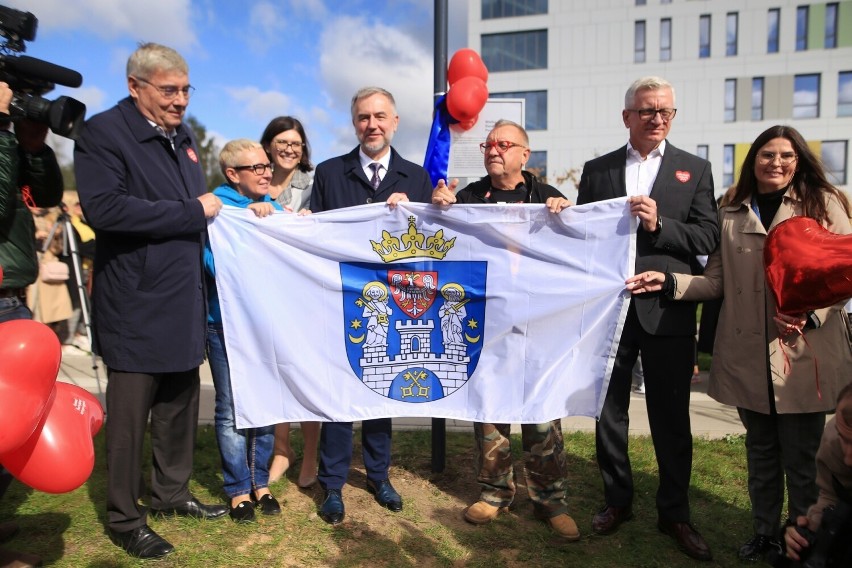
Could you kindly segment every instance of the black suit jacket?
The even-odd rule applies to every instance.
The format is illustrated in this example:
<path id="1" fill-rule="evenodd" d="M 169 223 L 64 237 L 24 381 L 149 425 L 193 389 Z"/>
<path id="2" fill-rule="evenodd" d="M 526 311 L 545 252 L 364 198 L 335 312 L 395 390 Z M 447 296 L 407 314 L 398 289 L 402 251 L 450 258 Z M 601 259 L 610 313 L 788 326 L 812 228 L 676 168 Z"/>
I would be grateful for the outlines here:
<path id="1" fill-rule="evenodd" d="M 692 274 L 691 261 L 696 255 L 707 255 L 716 248 L 719 238 L 718 224 L 711 167 L 709 162 L 679 149 L 667 142 L 661 165 L 650 195 L 657 205 L 658 214 L 662 219 L 662 230 L 656 236 L 639 227 L 636 245 L 636 273 L 649 270 Z M 694 335 L 696 327 L 695 303 L 672 300 L 660 294 L 637 295 L 633 299 L 638 318 L 644 330 L 652 335 Z M 626 196 L 625 174 L 627 150 L 624 146 L 615 151 L 587 162 L 584 166 L 578 193 L 578 204 L 582 204 Z"/>
<path id="2" fill-rule="evenodd" d="M 406 193 L 410 201 L 431 203 L 432 188 L 430 177 L 423 167 L 403 159 L 392 147 L 388 170 L 377 191 L 373 189 L 361 166 L 358 146 L 349 153 L 327 160 L 319 164 L 316 168 L 311 196 L 310 208 L 313 213 L 369 203 L 382 203 L 392 194 L 398 192 Z"/>

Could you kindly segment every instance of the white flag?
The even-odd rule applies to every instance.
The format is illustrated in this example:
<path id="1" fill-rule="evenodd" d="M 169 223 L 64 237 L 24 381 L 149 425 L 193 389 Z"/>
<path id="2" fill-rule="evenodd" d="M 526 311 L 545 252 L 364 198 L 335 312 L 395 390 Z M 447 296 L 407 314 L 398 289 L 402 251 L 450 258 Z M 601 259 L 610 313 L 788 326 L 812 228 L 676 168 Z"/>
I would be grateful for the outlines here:
<path id="1" fill-rule="evenodd" d="M 380 203 L 303 216 L 283 213 L 260 219 L 248 210 L 225 207 L 208 228 L 214 257 L 238 428 L 294 421 L 348 421 L 395 416 L 436 417 L 499 423 L 538 423 L 571 415 L 597 416 L 602 406 L 628 304 L 623 282 L 633 271 L 635 225 L 625 198 L 567 208 L 557 216 L 541 205 L 454 205 L 446 208 L 406 202 L 392 209 Z"/>

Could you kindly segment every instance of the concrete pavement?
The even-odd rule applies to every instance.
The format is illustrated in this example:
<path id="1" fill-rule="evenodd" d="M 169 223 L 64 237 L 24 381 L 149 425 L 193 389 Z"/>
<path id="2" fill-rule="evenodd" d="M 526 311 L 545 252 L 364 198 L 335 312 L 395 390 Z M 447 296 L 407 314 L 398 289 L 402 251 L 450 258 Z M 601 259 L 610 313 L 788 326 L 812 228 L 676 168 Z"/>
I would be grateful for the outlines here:
<path id="1" fill-rule="evenodd" d="M 694 436 L 717 439 L 729 434 L 745 433 L 735 408 L 719 404 L 707 395 L 707 373 L 702 373 L 702 382 L 693 385 L 690 408 L 692 428 Z M 87 389 L 103 401 L 106 387 L 106 371 L 101 361 L 96 359 L 94 369 L 92 356 L 81 350 L 76 349 L 63 355 L 58 380 L 74 384 Z M 213 424 L 214 390 L 209 368 L 206 363 L 201 368 L 201 393 L 199 423 Z M 650 430 L 644 396 L 633 393 L 631 397 L 630 414 L 630 434 L 635 435 L 650 435 Z M 563 431 L 594 431 L 594 419 L 586 417 L 567 417 L 562 420 Z M 430 429 L 432 420 L 426 418 L 394 418 L 393 423 L 395 429 Z M 472 431 L 471 422 L 449 419 L 445 422 L 449 431 Z"/>

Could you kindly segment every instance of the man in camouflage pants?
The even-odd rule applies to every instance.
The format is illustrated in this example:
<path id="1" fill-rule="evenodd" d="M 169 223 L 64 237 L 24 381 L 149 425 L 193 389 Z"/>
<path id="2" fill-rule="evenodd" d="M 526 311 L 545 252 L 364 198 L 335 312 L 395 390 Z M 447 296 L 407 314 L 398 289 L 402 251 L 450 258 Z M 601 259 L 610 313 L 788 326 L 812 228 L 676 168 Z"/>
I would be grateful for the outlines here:
<path id="1" fill-rule="evenodd" d="M 571 204 L 557 189 L 542 182 L 522 168 L 530 157 L 529 141 L 525 130 L 517 123 L 499 119 L 481 147 L 488 175 L 455 193 L 458 180 L 454 180 L 448 187 L 443 179 L 439 181 L 433 193 L 432 203 L 445 206 L 456 203 L 543 203 L 552 213 L 558 213 Z M 522 444 L 526 458 L 524 471 L 529 495 L 533 503 L 536 517 L 547 522 L 557 535 L 568 541 L 578 540 L 580 536 L 576 523 L 567 513 L 566 492 L 567 484 L 561 420 L 557 419 L 550 422 L 522 425 Z M 509 424 L 473 423 L 478 453 L 478 482 L 482 488 L 479 500 L 465 510 L 464 519 L 474 524 L 487 524 L 512 503 L 516 491 L 513 475 Z"/>

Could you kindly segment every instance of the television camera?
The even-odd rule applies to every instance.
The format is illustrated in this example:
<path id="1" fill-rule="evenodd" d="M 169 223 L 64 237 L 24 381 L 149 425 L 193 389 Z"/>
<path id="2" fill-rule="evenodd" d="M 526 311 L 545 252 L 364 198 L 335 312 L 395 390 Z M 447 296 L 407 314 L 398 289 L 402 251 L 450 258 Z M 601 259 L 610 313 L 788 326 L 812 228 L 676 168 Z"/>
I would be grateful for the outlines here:
<path id="1" fill-rule="evenodd" d="M 31 13 L 0 6 L 0 81 L 6 82 L 13 91 L 13 96 L 9 109 L 9 117 L 0 117 L 7 120 L 29 119 L 47 125 L 54 133 L 74 140 L 80 135 L 84 122 L 86 106 L 72 97 L 61 96 L 51 101 L 40 96 L 50 91 L 58 84 L 74 88 L 82 85 L 82 76 L 76 71 L 35 58 L 13 54 L 25 52 L 25 41 L 35 40 L 38 19 Z"/>

